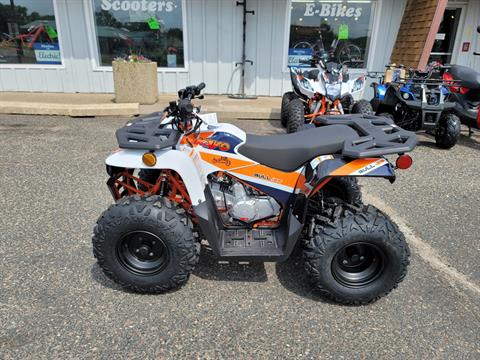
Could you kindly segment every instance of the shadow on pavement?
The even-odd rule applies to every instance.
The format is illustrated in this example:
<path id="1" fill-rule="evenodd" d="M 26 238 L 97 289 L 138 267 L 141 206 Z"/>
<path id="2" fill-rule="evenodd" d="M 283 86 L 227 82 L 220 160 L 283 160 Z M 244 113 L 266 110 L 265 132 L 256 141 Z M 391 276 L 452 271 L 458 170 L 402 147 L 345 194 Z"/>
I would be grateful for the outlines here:
<path id="1" fill-rule="evenodd" d="M 476 150 L 480 150 L 480 133 L 478 132 L 473 132 L 475 133 L 471 136 L 461 134 L 459 140 L 458 145 L 470 148 Z"/>
<path id="2" fill-rule="evenodd" d="M 102 270 L 96 262 L 92 265 L 91 270 L 91 276 L 94 281 L 98 283 L 104 287 L 109 288 L 113 290 L 120 291 L 125 291 L 122 287 L 114 282 L 105 275 Z"/>
<path id="3" fill-rule="evenodd" d="M 263 263 L 240 264 L 233 262 L 226 264 L 219 264 L 218 261 L 211 248 L 202 245 L 201 253 L 199 261 L 193 272 L 194 275 L 206 280 L 223 281 L 261 282 L 266 282 L 268 279 L 265 268 Z"/>
<path id="4" fill-rule="evenodd" d="M 276 264 L 276 273 L 281 286 L 299 296 L 312 300 L 325 303 L 339 305 L 331 301 L 320 296 L 312 287 L 307 277 L 303 268 L 303 260 L 300 246 L 297 245 L 290 257 L 284 262 L 280 262 Z"/>

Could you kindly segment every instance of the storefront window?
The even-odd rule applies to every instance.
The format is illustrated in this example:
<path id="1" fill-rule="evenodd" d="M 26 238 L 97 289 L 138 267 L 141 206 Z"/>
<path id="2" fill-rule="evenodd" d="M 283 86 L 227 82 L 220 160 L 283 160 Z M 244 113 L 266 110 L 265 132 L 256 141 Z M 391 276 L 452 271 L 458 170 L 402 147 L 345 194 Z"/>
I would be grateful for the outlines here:
<path id="1" fill-rule="evenodd" d="M 53 0 L 0 0 L 0 64 L 61 64 L 61 57 L 59 45 L 53 5 Z"/>
<path id="2" fill-rule="evenodd" d="M 353 68 L 365 68 L 367 59 L 370 36 L 373 20 L 373 13 L 375 1 L 350 1 L 296 0 L 291 0 L 291 18 L 288 57 L 288 66 L 308 66 L 301 63 L 309 59 L 315 54 L 326 60 L 341 63 Z"/>
<path id="3" fill-rule="evenodd" d="M 94 6 L 94 14 L 101 66 L 110 66 L 114 58 L 125 57 L 133 53 L 142 55 L 151 60 L 157 62 L 158 67 L 184 67 L 184 48 L 182 18 L 182 0 L 155 1 L 143 0 L 93 0 Z"/>

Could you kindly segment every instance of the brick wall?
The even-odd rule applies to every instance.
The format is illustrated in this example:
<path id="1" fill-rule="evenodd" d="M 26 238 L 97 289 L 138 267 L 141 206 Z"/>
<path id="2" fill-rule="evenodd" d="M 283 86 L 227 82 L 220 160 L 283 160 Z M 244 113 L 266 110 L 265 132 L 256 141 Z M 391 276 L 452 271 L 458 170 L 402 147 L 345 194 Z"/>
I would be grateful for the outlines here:
<path id="1" fill-rule="evenodd" d="M 390 59 L 390 63 L 403 64 L 409 67 L 421 68 L 425 66 L 432 48 L 435 35 L 436 34 L 443 15 L 447 0 L 408 0 L 405 9 L 404 13 L 393 51 Z"/>

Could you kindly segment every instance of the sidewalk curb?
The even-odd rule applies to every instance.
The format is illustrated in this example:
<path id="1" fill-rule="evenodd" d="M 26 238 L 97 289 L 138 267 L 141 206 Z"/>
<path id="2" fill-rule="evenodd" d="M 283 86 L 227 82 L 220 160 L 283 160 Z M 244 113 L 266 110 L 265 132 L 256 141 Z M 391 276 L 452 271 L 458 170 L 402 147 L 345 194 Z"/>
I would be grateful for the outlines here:
<path id="1" fill-rule="evenodd" d="M 103 103 L 97 104 L 69 104 L 47 103 L 12 101 L 0 101 L 0 114 L 12 114 L 35 115 L 52 115 L 78 117 L 105 116 L 129 116 L 138 115 L 140 112 L 138 103 L 110 104 Z"/>

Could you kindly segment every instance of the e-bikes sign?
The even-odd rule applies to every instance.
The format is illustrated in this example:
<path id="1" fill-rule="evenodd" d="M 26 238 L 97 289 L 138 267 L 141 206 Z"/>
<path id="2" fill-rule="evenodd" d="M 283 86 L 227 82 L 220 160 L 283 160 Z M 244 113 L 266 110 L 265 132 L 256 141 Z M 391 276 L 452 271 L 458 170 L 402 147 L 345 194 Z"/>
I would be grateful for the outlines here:
<path id="1" fill-rule="evenodd" d="M 101 9 L 107 11 L 124 11 L 126 12 L 131 11 L 154 12 L 171 12 L 175 9 L 175 5 L 173 1 L 160 1 L 138 0 L 131 1 L 129 0 L 102 0 Z"/>
<path id="2" fill-rule="evenodd" d="M 359 6 L 350 6 L 355 4 L 353 3 L 346 4 L 338 3 L 319 3 L 312 2 L 308 3 L 305 3 L 305 11 L 303 16 L 317 16 L 321 17 L 352 18 L 352 17 L 357 18 L 361 17 L 363 12 L 363 8 Z"/>

